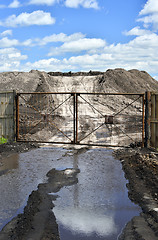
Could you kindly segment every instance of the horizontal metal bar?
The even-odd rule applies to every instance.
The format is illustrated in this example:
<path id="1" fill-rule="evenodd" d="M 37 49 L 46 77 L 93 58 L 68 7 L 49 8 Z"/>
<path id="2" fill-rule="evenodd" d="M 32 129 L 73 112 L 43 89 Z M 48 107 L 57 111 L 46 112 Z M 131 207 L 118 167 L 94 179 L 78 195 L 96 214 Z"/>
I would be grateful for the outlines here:
<path id="1" fill-rule="evenodd" d="M 158 123 L 158 120 L 151 120 L 150 123 Z"/>
<path id="2" fill-rule="evenodd" d="M 75 143 L 75 144 L 72 142 L 56 142 L 50 141 L 52 142 L 44 141 L 35 141 L 21 140 L 18 139 L 17 141 L 19 142 L 23 142 L 38 143 L 43 143 L 58 144 L 62 144 L 77 145 L 89 146 L 104 147 L 124 147 L 129 148 L 129 146 L 121 145 L 112 145 L 108 144 L 110 145 L 106 144 L 93 144 L 79 143 Z"/>
<path id="3" fill-rule="evenodd" d="M 110 93 L 94 92 L 89 93 L 85 92 L 23 92 L 19 93 L 16 94 L 20 95 L 24 95 L 27 94 L 25 95 L 32 94 L 75 94 L 80 95 L 78 94 L 87 95 L 131 95 L 129 96 L 134 95 L 136 96 L 139 95 L 143 96 L 145 94 L 143 93 Z"/>
<path id="4" fill-rule="evenodd" d="M 12 115 L 9 116 L 7 115 L 3 116 L 0 116 L 0 119 L 4 119 L 8 118 L 9 119 L 15 117 Z"/>
<path id="5" fill-rule="evenodd" d="M 0 94 L 5 94 L 6 92 L 6 94 L 15 92 L 13 91 L 0 91 Z"/>
<path id="6" fill-rule="evenodd" d="M 143 96 L 145 94 L 143 93 L 110 93 L 112 92 L 106 93 L 99 93 L 95 92 L 93 93 L 89 93 L 83 92 L 85 93 L 80 92 L 82 93 L 77 93 L 75 94 L 80 94 L 84 95 L 82 94 L 87 95 L 135 95 L 135 96 L 139 95 Z"/>
<path id="7" fill-rule="evenodd" d="M 69 94 L 73 95 L 75 93 L 71 92 L 21 92 L 16 94 L 20 96 L 21 95 L 25 95 L 32 94 L 30 95 L 36 94 L 40 94 L 38 95 L 43 94 L 59 94 L 57 95 L 62 94 Z"/>

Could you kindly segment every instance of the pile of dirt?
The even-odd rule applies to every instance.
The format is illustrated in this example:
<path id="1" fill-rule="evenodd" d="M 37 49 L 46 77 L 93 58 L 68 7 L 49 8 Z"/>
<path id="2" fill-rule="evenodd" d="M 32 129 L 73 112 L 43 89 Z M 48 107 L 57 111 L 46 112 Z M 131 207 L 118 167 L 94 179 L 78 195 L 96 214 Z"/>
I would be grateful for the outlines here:
<path id="1" fill-rule="evenodd" d="M 158 154 L 152 152 L 146 149 L 124 149 L 115 151 L 115 156 L 120 159 L 125 175 L 129 182 L 127 185 L 129 192 L 128 194 L 130 199 L 141 207 L 142 213 L 138 216 L 133 218 L 126 226 L 124 230 L 119 239 L 120 240 L 124 240 L 128 239 L 133 240 L 139 240 L 139 239 L 143 240 L 150 239 L 154 240 L 158 239 L 158 193 L 157 189 L 158 183 Z"/>
<path id="2" fill-rule="evenodd" d="M 93 92 L 99 92 L 97 91 L 106 92 L 112 92 L 133 93 L 149 91 L 158 91 L 158 82 L 150 76 L 147 72 L 143 71 L 135 70 L 131 70 L 127 71 L 123 69 L 118 68 L 116 69 L 110 69 L 105 72 L 92 72 L 94 71 L 73 73 L 71 72 L 67 73 L 53 72 L 45 73 L 47 72 L 41 72 L 37 70 L 32 70 L 29 72 L 4 72 L 0 73 L 0 84 L 3 91 L 11 90 L 15 90 L 19 92 L 25 92 L 42 91 L 47 92 L 50 90 L 56 92 L 59 87 L 61 92 L 61 86 L 66 92 L 69 84 L 69 92 L 74 91 L 78 92 L 83 91 Z M 42 81 L 44 77 L 48 84 L 45 88 L 44 86 L 46 84 Z"/>
<path id="3" fill-rule="evenodd" d="M 36 95 L 32 94 L 29 100 L 28 101 L 29 104 L 37 109 L 44 110 L 42 111 L 48 112 L 52 110 L 54 100 L 53 99 L 52 95 L 46 94 L 48 95 L 42 94 L 38 99 Z M 46 77 L 41 72 L 40 76 L 40 80 L 35 90 L 35 92 L 42 92 L 47 93 L 52 92 L 52 90 L 50 86 L 47 81 Z"/>
<path id="4" fill-rule="evenodd" d="M 146 91 L 154 91 L 158 90 L 158 82 L 154 79 L 146 72 L 145 71 L 131 70 L 127 71 L 123 69 L 118 69 L 112 70 L 108 69 L 105 74 L 104 72 L 103 78 L 100 81 L 104 88 L 107 86 L 111 86 L 111 87 L 115 92 L 126 93 L 143 93 Z"/>

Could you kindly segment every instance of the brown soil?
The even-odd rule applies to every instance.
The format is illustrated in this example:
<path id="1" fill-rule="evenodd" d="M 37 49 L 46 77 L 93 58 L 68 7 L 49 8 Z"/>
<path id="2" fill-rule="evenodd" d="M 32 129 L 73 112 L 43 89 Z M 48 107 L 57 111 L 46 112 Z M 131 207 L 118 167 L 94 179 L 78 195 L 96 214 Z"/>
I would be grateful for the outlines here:
<path id="1" fill-rule="evenodd" d="M 18 153 L 25 152 L 27 151 L 38 147 L 38 144 L 36 143 L 31 143 L 27 142 L 29 143 L 19 142 L 9 142 L 5 144 L 0 144 L 0 161 L 2 161 L 4 157 L 8 156 L 14 153 Z"/>
<path id="2" fill-rule="evenodd" d="M 57 171 L 59 170 L 51 169 L 47 174 L 48 179 L 47 183 L 41 184 L 38 185 L 38 189 L 30 194 L 27 204 L 24 210 L 23 214 L 20 214 L 16 217 L 3 228 L 0 234 L 0 240 L 41 240 L 57 240 L 61 238 L 59 238 L 58 227 L 54 214 L 52 210 L 54 206 L 51 200 L 55 200 L 57 196 L 48 194 L 51 193 L 55 193 L 59 191 L 63 186 L 66 186 L 76 184 L 78 180 L 76 176 L 79 171 L 78 169 L 68 169 L 72 172 L 70 174 L 66 174 L 65 170 Z M 19 146 L 22 147 L 22 145 Z"/>
<path id="3" fill-rule="evenodd" d="M 158 239 L 158 179 L 158 154 L 152 152 L 146 149 L 124 149 L 115 152 L 115 156 L 121 160 L 122 166 L 125 173 L 125 177 L 127 178 L 129 182 L 127 185 L 129 192 L 129 198 L 138 205 L 142 208 L 142 212 L 140 216 L 134 218 L 128 223 L 119 239 L 120 240 L 154 240 Z"/>
<path id="4" fill-rule="evenodd" d="M 50 72 L 48 73 L 35 70 L 31 70 L 30 72 L 4 72 L 0 73 L 0 84 L 3 91 L 11 90 L 15 90 L 19 92 L 33 92 L 40 88 L 40 84 L 44 81 L 42 80 L 45 79 L 49 85 L 46 90 L 47 91 L 51 90 L 53 92 L 59 91 L 63 91 L 63 87 L 66 92 L 69 86 L 70 91 L 77 91 L 78 87 L 83 85 L 84 90 L 90 92 L 92 91 L 88 89 L 93 86 L 86 86 L 86 80 L 90 77 L 94 77 L 93 81 L 94 83 L 93 91 L 96 92 L 118 92 L 133 93 L 149 91 L 158 91 L 158 82 L 153 78 L 145 71 L 140 71 L 135 69 L 127 71 L 123 69 L 118 68 L 116 69 L 110 69 L 105 72 L 95 72 L 91 71 L 87 72 L 80 72 L 74 73 L 70 72 L 66 73 L 54 72 Z M 69 78 L 71 78 L 71 85 L 67 86 Z"/>
<path id="5" fill-rule="evenodd" d="M 127 149 L 116 150 L 114 153 L 115 157 L 120 159 L 126 178 L 130 181 L 127 185 L 129 192 L 129 198 L 143 209 L 140 216 L 135 217 L 127 224 L 118 240 L 154 240 L 158 239 L 158 162 L 158 154 L 146 149 L 136 148 L 129 148 Z M 77 176 L 78 171 L 74 171 L 71 176 L 67 176 L 63 171 L 59 171 L 52 169 L 47 173 L 48 182 L 43 184 L 39 184 L 37 191 L 33 191 L 30 195 L 26 206 L 24 210 L 24 213 L 19 215 L 15 218 L 3 228 L 0 234 L 0 240 L 26 240 L 30 239 L 37 240 L 59 239 L 58 228 L 55 217 L 52 211 L 53 206 L 52 200 L 56 199 L 56 195 L 49 195 L 48 193 L 52 192 L 57 193 L 64 185 L 71 185 L 77 183 Z M 11 143 L 3 146 L 3 155 L 7 155 L 13 152 L 26 151 L 34 146 L 22 143 Z M 0 145 L 1 150 L 2 152 L 2 147 Z"/>

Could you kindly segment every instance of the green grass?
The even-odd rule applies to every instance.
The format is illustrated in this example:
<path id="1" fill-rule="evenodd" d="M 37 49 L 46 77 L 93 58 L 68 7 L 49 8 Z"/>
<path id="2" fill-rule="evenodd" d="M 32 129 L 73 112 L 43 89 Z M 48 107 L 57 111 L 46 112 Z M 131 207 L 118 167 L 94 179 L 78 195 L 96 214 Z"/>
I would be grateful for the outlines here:
<path id="1" fill-rule="evenodd" d="M 2 144 L 7 143 L 7 139 L 3 137 L 1 137 L 0 140 L 0 144 Z"/>

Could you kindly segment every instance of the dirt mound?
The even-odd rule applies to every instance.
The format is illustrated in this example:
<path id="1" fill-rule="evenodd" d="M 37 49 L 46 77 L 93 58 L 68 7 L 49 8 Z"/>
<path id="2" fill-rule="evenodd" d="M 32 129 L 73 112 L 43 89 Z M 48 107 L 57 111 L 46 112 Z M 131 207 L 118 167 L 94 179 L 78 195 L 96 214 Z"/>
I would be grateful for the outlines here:
<path id="1" fill-rule="evenodd" d="M 44 110 L 42 111 L 48 112 L 52 110 L 53 103 L 54 101 L 52 95 L 46 94 L 48 95 L 44 94 L 40 95 L 40 99 L 37 95 L 32 94 L 29 100 L 28 101 L 30 105 L 37 109 Z M 45 78 L 44 74 L 40 73 L 39 76 L 40 76 L 40 80 L 38 84 L 36 90 L 35 88 L 35 92 L 43 92 L 45 93 L 52 92 L 52 90 L 50 86 L 47 81 L 46 76 Z"/>
<path id="2" fill-rule="evenodd" d="M 154 91 L 158 91 L 158 82 L 154 79 L 145 71 L 133 70 L 126 71 L 125 69 L 113 69 L 115 70 L 110 69 L 105 72 L 95 72 L 91 71 L 87 72 L 80 72 L 74 73 L 70 72 L 66 73 L 54 72 L 50 72 L 48 73 L 35 70 L 31 70 L 30 72 L 4 72 L 0 73 L 0 83 L 2 91 L 11 90 L 15 90 L 19 91 L 24 92 L 42 91 L 47 92 L 50 90 L 56 92 L 58 89 L 66 91 L 77 91 L 75 92 L 83 91 L 96 92 L 100 91 L 111 92 L 125 92 L 129 93 L 134 92 L 143 92 L 147 90 Z M 48 83 L 46 85 L 45 81 Z"/>
<path id="3" fill-rule="evenodd" d="M 127 71 L 123 69 L 117 69 L 113 70 L 109 69 L 101 76 L 99 80 L 99 84 L 103 86 L 104 90 L 106 90 L 106 88 L 109 88 L 115 92 L 126 93 L 142 93 L 146 91 L 153 91 L 158 90 L 158 82 L 150 76 L 147 72 L 135 70 L 131 70 Z"/>

